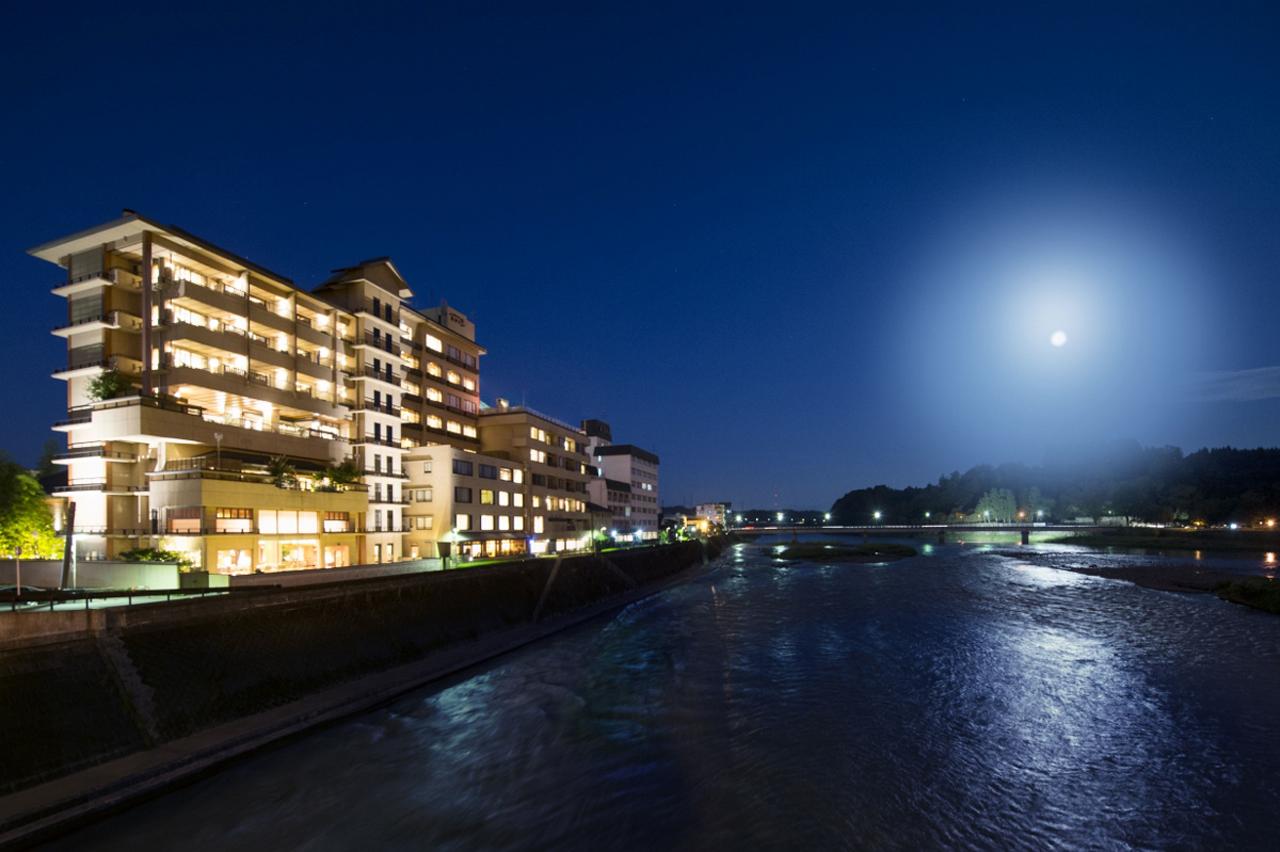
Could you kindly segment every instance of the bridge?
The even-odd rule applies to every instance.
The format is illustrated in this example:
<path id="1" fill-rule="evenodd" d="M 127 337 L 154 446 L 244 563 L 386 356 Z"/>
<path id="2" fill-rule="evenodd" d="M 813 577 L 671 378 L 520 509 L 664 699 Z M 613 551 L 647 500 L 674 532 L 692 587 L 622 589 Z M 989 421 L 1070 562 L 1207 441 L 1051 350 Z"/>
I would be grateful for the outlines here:
<path id="1" fill-rule="evenodd" d="M 940 544 L 945 542 L 948 533 L 978 532 L 1000 532 L 1019 533 L 1023 544 L 1029 544 L 1031 532 L 1098 532 L 1119 529 L 1114 525 L 1043 523 L 998 523 L 985 523 L 925 525 L 906 525 L 898 524 L 799 526 L 789 525 L 734 527 L 733 532 L 756 534 L 776 534 L 797 536 L 801 534 L 856 534 L 865 536 L 872 534 L 895 534 L 910 535 L 935 534 Z"/>

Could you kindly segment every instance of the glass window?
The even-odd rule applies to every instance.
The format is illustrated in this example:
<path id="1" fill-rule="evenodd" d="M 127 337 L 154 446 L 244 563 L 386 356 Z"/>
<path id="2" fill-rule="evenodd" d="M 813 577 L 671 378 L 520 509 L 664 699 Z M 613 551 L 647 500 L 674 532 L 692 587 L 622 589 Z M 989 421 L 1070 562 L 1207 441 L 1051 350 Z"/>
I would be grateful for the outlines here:
<path id="1" fill-rule="evenodd" d="M 453 473 L 456 475 L 462 475 L 469 476 L 473 475 L 473 463 L 462 459 L 455 459 L 453 462 Z"/>
<path id="2" fill-rule="evenodd" d="M 495 526 L 494 515 L 482 514 L 480 517 L 480 529 L 483 531 L 489 531 L 493 530 Z"/>
<path id="3" fill-rule="evenodd" d="M 524 527 L 524 520 L 523 516 L 514 516 L 512 520 L 513 522 L 513 529 L 516 531 L 523 531 Z"/>
<path id="4" fill-rule="evenodd" d="M 428 459 L 423 462 L 422 469 L 424 473 L 428 474 L 432 473 L 432 459 Z"/>
<path id="5" fill-rule="evenodd" d="M 517 469 L 513 471 L 513 482 L 516 484 L 522 484 L 524 480 L 524 473 L 522 469 Z"/>
<path id="6" fill-rule="evenodd" d="M 544 531 L 544 516 L 538 515 L 533 517 L 533 532 L 538 535 Z"/>
<path id="7" fill-rule="evenodd" d="M 497 494 L 497 502 L 499 506 L 508 506 L 510 502 L 510 496 L 509 492 L 503 491 L 499 491 Z"/>
<path id="8" fill-rule="evenodd" d="M 455 528 L 459 530 L 470 530 L 470 515 L 465 513 L 460 513 L 455 516 Z"/>
<path id="9" fill-rule="evenodd" d="M 517 492 L 512 495 L 513 501 L 513 506 L 518 507 L 524 507 L 524 494 L 521 492 Z"/>
<path id="10" fill-rule="evenodd" d="M 454 501 L 460 503 L 472 503 L 472 489 L 468 487 L 463 487 L 459 486 L 454 488 Z"/>
<path id="11" fill-rule="evenodd" d="M 498 529 L 501 531 L 508 531 L 510 528 L 510 517 L 506 515 L 502 515 L 498 517 Z"/>
<path id="12" fill-rule="evenodd" d="M 489 489 L 480 489 L 480 501 L 481 505 L 493 505 L 495 501 L 494 491 Z"/>

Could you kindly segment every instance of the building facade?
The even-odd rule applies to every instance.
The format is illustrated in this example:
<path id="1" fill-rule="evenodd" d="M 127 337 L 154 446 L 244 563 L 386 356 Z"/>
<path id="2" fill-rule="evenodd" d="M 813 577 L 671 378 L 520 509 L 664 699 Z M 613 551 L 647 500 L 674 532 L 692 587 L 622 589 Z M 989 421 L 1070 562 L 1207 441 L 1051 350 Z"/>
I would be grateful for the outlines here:
<path id="1" fill-rule="evenodd" d="M 375 258 L 342 268 L 311 289 L 178 228 L 127 211 L 121 218 L 34 248 L 31 253 L 66 270 L 52 292 L 66 300 L 66 318 L 52 332 L 67 342 L 67 361 L 52 373 L 67 388 L 67 415 L 52 427 L 66 435 L 67 449 L 56 458 L 69 474 L 54 496 L 67 499 L 66 524 L 79 559 L 111 559 L 141 546 L 177 551 L 198 570 L 231 573 L 319 568 L 437 557 L 441 540 L 469 559 L 589 548 L 596 516 L 588 506 L 589 484 L 603 482 L 586 431 L 524 407 L 481 404 L 479 362 L 485 352 L 468 317 L 444 303 L 423 311 L 410 306 L 411 289 L 389 258 Z M 657 457 L 633 447 L 604 452 L 614 484 L 599 497 L 632 530 L 657 530 Z"/>
<path id="2" fill-rule="evenodd" d="M 620 540 L 656 540 L 660 531 L 659 459 L 656 454 L 629 444 L 612 444 L 612 429 L 607 422 L 594 419 L 582 421 L 582 432 L 587 435 L 589 455 L 599 474 L 588 484 L 591 501 L 609 509 L 611 516 L 610 528 Z"/>
<path id="3" fill-rule="evenodd" d="M 67 416 L 53 427 L 66 434 L 68 481 L 58 494 L 68 498 L 78 559 L 111 558 L 138 546 L 180 551 L 198 568 L 229 573 L 327 567 L 398 559 L 403 556 L 404 452 L 429 441 L 478 449 L 479 345 L 465 316 L 447 307 L 419 313 L 405 303 L 412 294 L 390 260 L 383 257 L 340 270 L 313 291 L 178 228 L 127 212 L 122 218 L 34 248 L 31 253 L 67 270 L 52 293 L 67 300 L 66 319 L 52 333 L 67 340 L 67 362 L 52 373 L 67 385 Z"/>

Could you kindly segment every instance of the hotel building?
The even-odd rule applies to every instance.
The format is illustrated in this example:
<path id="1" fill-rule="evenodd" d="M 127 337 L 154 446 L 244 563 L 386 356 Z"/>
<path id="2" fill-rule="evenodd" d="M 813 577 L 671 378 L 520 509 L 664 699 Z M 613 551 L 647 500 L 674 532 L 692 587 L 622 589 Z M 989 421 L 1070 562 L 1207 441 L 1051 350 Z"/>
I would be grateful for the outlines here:
<path id="1" fill-rule="evenodd" d="M 484 353 L 466 316 L 445 306 L 421 313 L 405 304 L 412 293 L 389 259 L 379 258 L 339 270 L 313 291 L 193 235 L 128 212 L 115 221 L 39 246 L 30 253 L 66 268 L 66 277 L 52 291 L 67 300 L 66 320 L 52 332 L 68 341 L 68 362 L 52 374 L 67 383 L 67 416 L 53 427 L 67 435 L 68 447 L 56 460 L 68 467 L 68 483 L 59 493 L 70 500 L 79 559 L 110 558 L 142 545 L 180 551 L 199 569 L 225 573 L 327 567 L 404 558 L 406 453 L 431 444 L 479 450 L 479 357 Z"/>

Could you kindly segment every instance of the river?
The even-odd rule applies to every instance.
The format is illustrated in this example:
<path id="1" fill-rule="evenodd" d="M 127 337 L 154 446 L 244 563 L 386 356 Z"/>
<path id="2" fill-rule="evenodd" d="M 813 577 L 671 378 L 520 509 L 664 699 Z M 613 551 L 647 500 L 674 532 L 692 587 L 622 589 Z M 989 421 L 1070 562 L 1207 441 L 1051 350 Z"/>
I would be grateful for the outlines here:
<path id="1" fill-rule="evenodd" d="M 1039 848 L 1274 847 L 1280 796 L 1280 618 L 1199 595 L 1166 593 L 1050 567 L 1084 557 L 1073 547 L 995 548 L 958 545 L 931 547 L 919 557 L 885 565 L 781 563 L 762 544 L 741 544 L 700 577 L 357 718 L 283 745 L 63 839 L 62 848 L 302 849 Z"/>

